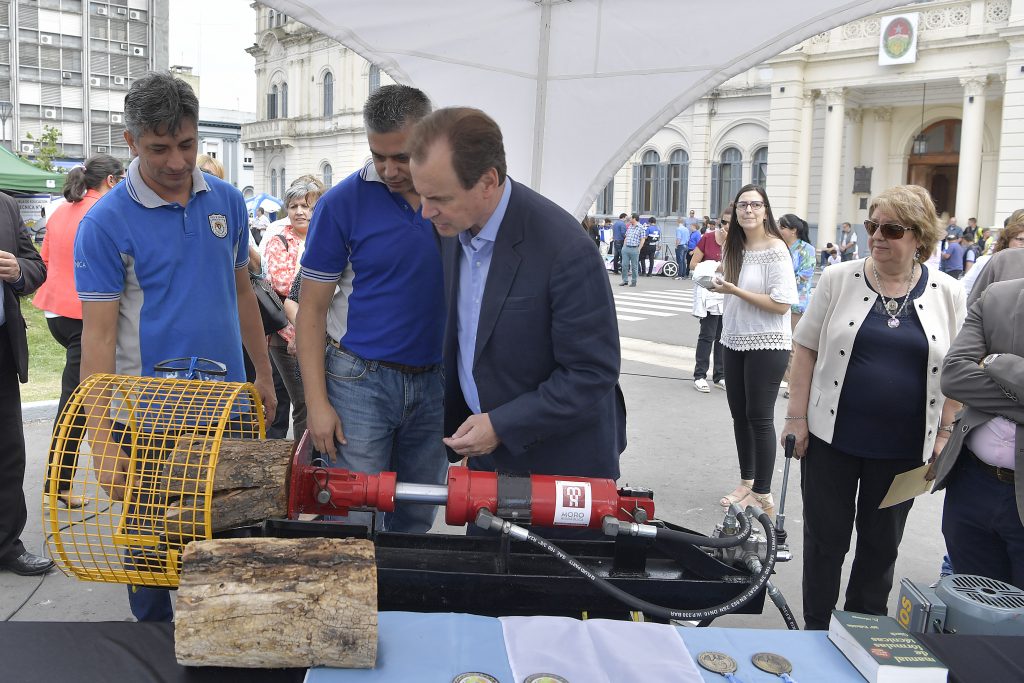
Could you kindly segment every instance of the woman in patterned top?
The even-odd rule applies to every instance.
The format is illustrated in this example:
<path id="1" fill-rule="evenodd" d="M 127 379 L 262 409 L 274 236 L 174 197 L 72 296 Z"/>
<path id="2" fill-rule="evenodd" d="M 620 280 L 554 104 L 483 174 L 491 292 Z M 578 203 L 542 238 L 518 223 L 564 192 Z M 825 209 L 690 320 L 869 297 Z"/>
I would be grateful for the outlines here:
<path id="1" fill-rule="evenodd" d="M 816 255 L 814 247 L 809 243 L 809 231 L 807 223 L 794 214 L 786 214 L 779 218 L 779 226 L 782 237 L 788 246 L 792 257 L 799 301 L 791 307 L 791 330 L 795 328 L 807 306 L 809 301 L 816 261 Z M 782 379 L 788 384 L 792 356 Z M 788 385 L 783 397 L 789 398 Z"/>
<path id="2" fill-rule="evenodd" d="M 323 192 L 322 184 L 304 175 L 291 185 L 284 198 L 289 224 L 279 233 L 273 236 L 267 247 L 265 260 L 268 277 L 275 291 L 283 301 L 288 295 L 299 268 L 299 264 L 313 208 Z M 283 380 L 292 404 L 293 433 L 296 441 L 300 439 L 306 427 L 306 408 L 303 389 L 296 359 L 293 353 L 289 351 L 289 345 L 294 339 L 295 329 L 290 323 L 284 329 L 270 336 L 270 356 Z"/>
<path id="3" fill-rule="evenodd" d="M 740 468 L 740 486 L 719 501 L 724 507 L 737 502 L 743 507 L 756 504 L 771 516 L 774 512 L 774 502 L 770 491 L 776 453 L 776 435 L 774 425 L 774 406 L 791 348 L 790 310 L 798 301 L 792 259 L 773 217 L 765 190 L 758 185 L 746 185 L 737 194 L 723 254 L 724 279 L 717 279 L 711 290 L 725 294 L 722 337 L 727 397 L 732 416 Z"/>

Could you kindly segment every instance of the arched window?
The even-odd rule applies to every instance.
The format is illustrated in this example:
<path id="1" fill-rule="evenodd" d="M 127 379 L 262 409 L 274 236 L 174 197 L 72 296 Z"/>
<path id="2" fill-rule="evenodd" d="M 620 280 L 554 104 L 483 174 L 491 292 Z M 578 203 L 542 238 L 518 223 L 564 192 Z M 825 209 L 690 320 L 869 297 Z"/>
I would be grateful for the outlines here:
<path id="1" fill-rule="evenodd" d="M 288 118 L 288 86 L 286 82 L 281 85 L 281 96 L 280 109 L 282 118 Z"/>
<path id="2" fill-rule="evenodd" d="M 668 201 L 667 214 L 680 216 L 685 214 L 687 209 L 686 197 L 688 186 L 688 155 L 684 150 L 678 149 L 671 153 L 669 162 L 668 175 Z"/>
<path id="3" fill-rule="evenodd" d="M 267 97 L 267 117 L 269 121 L 277 118 L 278 85 L 273 85 L 270 90 Z"/>
<path id="4" fill-rule="evenodd" d="M 368 92 L 371 94 L 380 87 L 380 68 L 374 64 L 370 64 L 368 76 L 369 84 Z"/>
<path id="5" fill-rule="evenodd" d="M 270 174 L 270 194 L 273 196 L 277 196 L 278 192 L 277 179 L 277 173 L 276 169 L 271 169 Z"/>
<path id="6" fill-rule="evenodd" d="M 285 167 L 282 165 L 279 176 L 281 195 L 283 195 L 286 193 L 288 186 L 286 180 Z"/>
<path id="7" fill-rule="evenodd" d="M 763 147 L 755 151 L 751 164 L 751 182 L 762 187 L 766 187 L 767 175 L 767 166 L 768 152 L 767 147 Z"/>
<path id="8" fill-rule="evenodd" d="M 325 163 L 323 167 L 322 176 L 323 182 L 326 189 L 332 187 L 333 175 L 333 170 L 331 164 Z"/>
<path id="9" fill-rule="evenodd" d="M 738 149 L 728 148 L 721 153 L 720 160 L 712 165 L 712 189 L 711 194 L 713 211 L 716 216 L 732 201 L 742 184 L 742 156 Z"/>
<path id="10" fill-rule="evenodd" d="M 270 9 L 268 13 L 268 27 L 272 27 L 276 26 L 276 13 L 274 9 Z"/>
<path id="11" fill-rule="evenodd" d="M 661 156 L 654 150 L 648 150 L 642 155 L 638 176 L 636 180 L 636 198 L 633 203 L 637 212 L 644 213 L 654 212 L 657 204 L 658 182 L 658 168 Z"/>
<path id="12" fill-rule="evenodd" d="M 323 117 L 331 117 L 333 114 L 333 99 L 334 79 L 331 72 L 326 72 L 323 78 Z"/>

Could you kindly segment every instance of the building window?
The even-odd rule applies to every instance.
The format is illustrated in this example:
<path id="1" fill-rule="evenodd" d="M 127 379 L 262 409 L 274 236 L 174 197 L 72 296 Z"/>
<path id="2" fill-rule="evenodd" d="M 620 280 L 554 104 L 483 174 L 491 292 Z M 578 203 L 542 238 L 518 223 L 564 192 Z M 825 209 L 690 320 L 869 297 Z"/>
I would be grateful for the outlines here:
<path id="1" fill-rule="evenodd" d="M 278 195 L 277 186 L 277 174 L 276 169 L 271 169 L 270 176 L 270 194 L 275 197 Z"/>
<path id="2" fill-rule="evenodd" d="M 323 167 L 322 176 L 323 182 L 326 189 L 332 187 L 333 177 L 333 170 L 331 164 L 325 163 Z"/>
<path id="3" fill-rule="evenodd" d="M 277 109 L 278 89 L 277 85 L 273 85 L 267 97 L 267 117 L 269 121 L 277 118 Z"/>
<path id="4" fill-rule="evenodd" d="M 738 192 L 742 182 L 742 155 L 736 148 L 728 148 L 721 153 L 720 161 L 712 164 L 712 173 L 711 194 L 713 215 L 720 215 L 722 209 L 730 203 Z"/>
<path id="5" fill-rule="evenodd" d="M 751 164 L 751 182 L 762 187 L 766 187 L 767 175 L 767 166 L 768 152 L 767 147 L 762 147 L 755 152 Z"/>
<path id="6" fill-rule="evenodd" d="M 641 213 L 650 213 L 656 210 L 658 190 L 658 175 L 660 156 L 656 151 L 650 150 L 644 153 L 634 175 L 635 188 L 634 209 Z"/>
<path id="7" fill-rule="evenodd" d="M 368 77 L 369 81 L 369 93 L 371 94 L 377 90 L 380 86 L 380 69 L 374 64 L 370 64 L 369 73 Z"/>
<path id="8" fill-rule="evenodd" d="M 288 187 L 286 180 L 285 167 L 281 166 L 279 177 L 281 193 L 283 196 L 286 192 Z"/>
<path id="9" fill-rule="evenodd" d="M 280 104 L 281 116 L 283 118 L 288 118 L 288 86 L 286 82 L 281 85 L 281 100 Z"/>
<path id="10" fill-rule="evenodd" d="M 614 202 L 615 180 L 614 175 L 609 182 L 599 195 L 597 199 L 596 213 L 610 215 L 614 213 Z"/>
<path id="11" fill-rule="evenodd" d="M 668 171 L 668 201 L 667 214 L 680 216 L 686 213 L 687 206 L 686 199 L 688 188 L 688 154 L 683 150 L 679 149 L 672 152 L 670 156 Z"/>
<path id="12" fill-rule="evenodd" d="M 326 72 L 323 78 L 323 117 L 331 117 L 333 114 L 333 94 L 334 80 L 331 72 Z"/>

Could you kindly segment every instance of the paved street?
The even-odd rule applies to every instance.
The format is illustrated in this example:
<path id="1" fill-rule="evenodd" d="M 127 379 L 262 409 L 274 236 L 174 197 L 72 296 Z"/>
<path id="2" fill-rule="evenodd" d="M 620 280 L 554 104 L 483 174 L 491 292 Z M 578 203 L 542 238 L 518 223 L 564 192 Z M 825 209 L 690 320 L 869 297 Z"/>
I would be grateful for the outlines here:
<path id="1" fill-rule="evenodd" d="M 700 394 L 692 388 L 693 349 L 697 326 L 689 311 L 690 282 L 657 277 L 641 279 L 638 288 L 623 288 L 630 296 L 615 291 L 619 315 L 643 319 L 620 321 L 623 360 L 621 385 L 627 401 L 629 444 L 622 458 L 622 482 L 653 488 L 659 517 L 707 534 L 722 517 L 717 500 L 735 486 L 738 470 L 725 392 L 715 389 L 709 394 Z M 82 582 L 53 573 L 42 582 L 0 571 L 0 620 L 26 601 L 14 620 L 66 620 L 87 621 L 131 619 L 123 586 Z M 940 531 L 941 495 L 920 498 L 912 511 L 895 576 L 928 583 L 936 579 L 943 550 Z M 30 499 L 29 525 L 23 539 L 37 553 L 43 541 L 39 500 L 50 427 L 48 420 L 27 423 L 28 461 L 26 488 Z M 795 561 L 778 565 L 775 580 L 800 618 L 800 594 L 802 509 L 799 493 L 799 469 L 793 465 L 785 514 Z M 715 624 L 780 629 L 785 624 L 770 602 L 762 615 L 724 617 Z M 780 456 L 774 488 L 777 496 L 782 482 L 783 462 Z M 776 408 L 777 426 L 781 427 L 786 403 L 780 398 Z M 632 311 L 668 312 L 667 317 Z"/>

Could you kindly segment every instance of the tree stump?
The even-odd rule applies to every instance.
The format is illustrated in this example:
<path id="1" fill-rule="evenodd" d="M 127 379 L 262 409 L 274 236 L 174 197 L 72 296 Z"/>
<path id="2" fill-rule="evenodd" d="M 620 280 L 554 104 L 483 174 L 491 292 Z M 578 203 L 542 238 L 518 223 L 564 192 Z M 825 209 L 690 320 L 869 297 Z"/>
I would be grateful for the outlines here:
<path id="1" fill-rule="evenodd" d="M 215 532 L 261 522 L 270 518 L 287 516 L 288 479 L 293 445 L 291 441 L 280 440 L 222 439 L 213 479 L 211 502 L 211 531 Z M 207 492 L 207 476 L 210 465 L 209 436 L 185 436 L 179 440 L 162 469 L 157 490 L 166 492 L 165 535 L 168 543 L 183 545 L 194 539 L 206 538 L 204 504 Z"/>
<path id="2" fill-rule="evenodd" d="M 191 542 L 184 551 L 175 622 L 175 655 L 181 665 L 271 668 L 326 666 L 348 668 L 371 668 L 375 665 L 377 642 L 377 585 L 373 543 L 367 540 L 311 538 L 301 539 L 250 538 Z"/>

